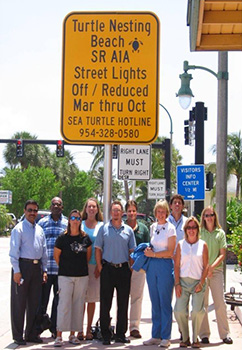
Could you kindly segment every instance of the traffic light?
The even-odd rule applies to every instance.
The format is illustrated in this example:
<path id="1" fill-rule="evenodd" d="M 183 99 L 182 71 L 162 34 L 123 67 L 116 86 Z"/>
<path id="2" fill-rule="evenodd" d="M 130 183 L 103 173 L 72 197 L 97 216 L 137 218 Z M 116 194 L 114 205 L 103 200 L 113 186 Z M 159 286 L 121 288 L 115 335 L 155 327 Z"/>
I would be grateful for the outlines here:
<path id="1" fill-rule="evenodd" d="M 184 123 L 185 127 L 184 125 L 184 139 L 185 145 L 189 145 L 190 144 L 189 129 L 188 120 L 185 120 Z"/>
<path id="2" fill-rule="evenodd" d="M 56 151 L 56 156 L 59 157 L 64 157 L 64 141 L 62 140 L 57 140 Z"/>
<path id="3" fill-rule="evenodd" d="M 209 171 L 206 175 L 206 189 L 210 191 L 211 190 L 213 189 L 213 174 L 210 172 Z"/>
<path id="4" fill-rule="evenodd" d="M 19 139 L 17 140 L 16 149 L 16 156 L 19 157 L 23 157 L 24 153 L 24 149 L 23 140 Z"/>
<path id="5" fill-rule="evenodd" d="M 112 145 L 112 159 L 117 159 L 118 157 L 118 145 L 114 145 L 116 144 Z"/>

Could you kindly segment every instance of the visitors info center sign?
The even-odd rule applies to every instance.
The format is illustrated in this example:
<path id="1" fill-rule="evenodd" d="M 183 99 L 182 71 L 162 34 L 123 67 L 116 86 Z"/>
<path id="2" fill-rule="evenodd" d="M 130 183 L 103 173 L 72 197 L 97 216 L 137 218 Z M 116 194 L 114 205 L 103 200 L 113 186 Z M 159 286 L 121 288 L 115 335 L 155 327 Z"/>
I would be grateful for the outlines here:
<path id="1" fill-rule="evenodd" d="M 67 15 L 63 24 L 63 52 L 62 77 L 61 132 L 65 140 L 70 143 L 87 143 L 92 144 L 151 143 L 156 139 L 158 131 L 158 112 L 159 42 L 159 21 L 155 14 L 148 12 L 74 12 Z"/>

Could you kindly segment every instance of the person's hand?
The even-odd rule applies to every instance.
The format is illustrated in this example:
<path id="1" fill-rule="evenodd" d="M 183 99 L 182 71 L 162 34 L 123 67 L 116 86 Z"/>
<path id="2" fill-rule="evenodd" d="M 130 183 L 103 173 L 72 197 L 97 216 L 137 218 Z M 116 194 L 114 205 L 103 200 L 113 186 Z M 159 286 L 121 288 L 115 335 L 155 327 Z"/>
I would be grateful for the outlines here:
<path id="1" fill-rule="evenodd" d="M 154 255 L 154 253 L 151 247 L 147 247 L 144 251 L 144 255 L 147 257 L 153 257 Z"/>
<path id="2" fill-rule="evenodd" d="M 182 288 L 180 284 L 178 284 L 175 286 L 175 290 L 176 296 L 177 298 L 181 297 L 182 292 Z"/>
<path id="3" fill-rule="evenodd" d="M 97 278 L 100 276 L 100 272 L 97 266 L 98 265 L 96 265 L 94 273 L 96 279 Z"/>
<path id="4" fill-rule="evenodd" d="M 211 265 L 210 267 L 209 265 L 208 269 L 208 273 L 207 277 L 211 278 L 213 275 L 213 270 L 214 270 Z"/>
<path id="5" fill-rule="evenodd" d="M 43 272 L 43 283 L 46 283 L 48 278 L 47 273 L 48 272 Z"/>
<path id="6" fill-rule="evenodd" d="M 18 273 L 14 273 L 13 278 L 14 282 L 18 284 L 20 287 L 20 281 L 22 277 L 22 275 L 19 271 Z"/>
<path id="7" fill-rule="evenodd" d="M 195 289 L 195 293 L 197 293 L 201 291 L 203 287 L 202 283 L 200 282 L 196 285 Z"/>

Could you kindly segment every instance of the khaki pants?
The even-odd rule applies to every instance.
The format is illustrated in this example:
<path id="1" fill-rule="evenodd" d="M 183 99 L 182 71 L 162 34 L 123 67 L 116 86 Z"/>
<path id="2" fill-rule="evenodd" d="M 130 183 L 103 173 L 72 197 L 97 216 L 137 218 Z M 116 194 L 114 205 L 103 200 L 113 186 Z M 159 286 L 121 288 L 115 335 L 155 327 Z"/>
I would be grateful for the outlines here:
<path id="1" fill-rule="evenodd" d="M 200 281 L 187 277 L 185 278 L 180 278 L 180 281 L 182 289 L 182 293 L 181 297 L 176 299 L 176 302 L 174 311 L 175 317 L 178 323 L 180 332 L 182 333 L 183 341 L 186 342 L 189 338 L 189 328 L 188 324 L 189 316 L 189 306 L 190 296 L 192 299 L 192 306 L 191 319 L 192 317 L 193 342 L 197 342 L 197 338 L 204 315 L 205 311 L 204 310 L 204 301 L 205 285 L 200 292 L 196 293 L 194 290 L 196 286 Z"/>
<path id="2" fill-rule="evenodd" d="M 209 293 L 209 288 L 210 288 L 214 304 L 217 323 L 219 335 L 221 339 L 225 339 L 229 334 L 229 327 L 227 317 L 226 305 L 224 301 L 223 284 L 224 284 L 223 269 L 215 269 L 212 278 L 207 278 L 207 287 L 205 293 L 204 305 L 206 312 L 203 319 L 201 326 L 199 335 L 201 339 L 205 337 L 210 337 L 210 331 L 208 319 L 208 315 Z"/>
<path id="3" fill-rule="evenodd" d="M 59 296 L 59 301 L 57 311 L 57 331 L 79 331 L 83 329 L 83 319 L 84 305 L 88 283 L 89 276 L 76 277 L 62 276 L 58 276 Z"/>
<path id="4" fill-rule="evenodd" d="M 146 275 L 143 269 L 137 272 L 138 271 L 133 270 L 131 279 L 130 300 L 130 332 L 133 330 L 139 330 L 139 326 L 141 317 L 142 308 L 143 292 L 145 281 Z"/>

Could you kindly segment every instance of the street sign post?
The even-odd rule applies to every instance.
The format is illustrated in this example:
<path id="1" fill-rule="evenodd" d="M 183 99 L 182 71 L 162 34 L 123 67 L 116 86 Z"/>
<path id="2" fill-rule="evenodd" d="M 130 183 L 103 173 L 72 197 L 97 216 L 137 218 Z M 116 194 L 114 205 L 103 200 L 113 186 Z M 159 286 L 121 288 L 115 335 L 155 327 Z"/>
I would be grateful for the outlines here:
<path id="1" fill-rule="evenodd" d="M 120 145 L 118 155 L 118 179 L 136 180 L 140 180 L 144 181 L 150 179 L 151 171 L 151 147 L 148 145 Z"/>
<path id="2" fill-rule="evenodd" d="M 166 195 L 166 180 L 164 179 L 153 179 L 148 181 L 148 199 L 157 199 L 155 200 L 165 199 Z"/>
<path id="3" fill-rule="evenodd" d="M 204 200 L 205 198 L 205 172 L 204 165 L 190 165 L 186 166 L 177 166 L 177 185 L 178 193 L 184 197 L 184 200 Z"/>
<path id="4" fill-rule="evenodd" d="M 159 74 L 159 21 L 155 14 L 150 12 L 74 12 L 67 15 L 63 24 L 62 96 L 61 111 L 61 132 L 65 141 L 70 143 L 109 144 L 150 144 L 156 139 L 158 131 L 159 92 L 158 88 Z"/>
<path id="5" fill-rule="evenodd" d="M 8 190 L 1 190 L 0 193 L 0 204 L 12 204 L 12 191 Z"/>

